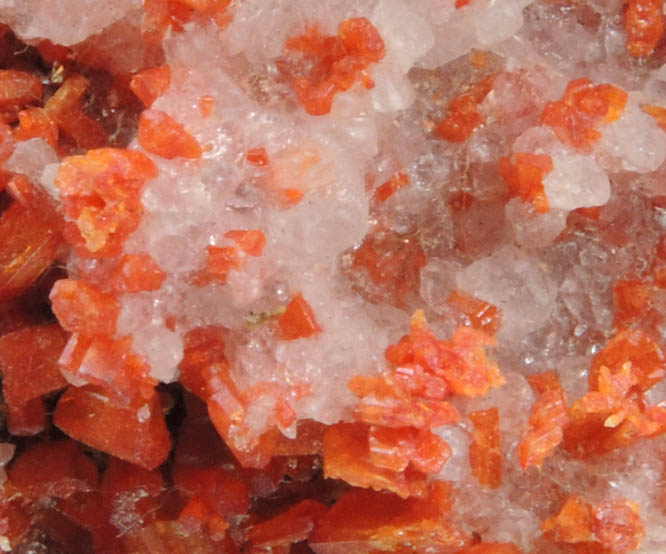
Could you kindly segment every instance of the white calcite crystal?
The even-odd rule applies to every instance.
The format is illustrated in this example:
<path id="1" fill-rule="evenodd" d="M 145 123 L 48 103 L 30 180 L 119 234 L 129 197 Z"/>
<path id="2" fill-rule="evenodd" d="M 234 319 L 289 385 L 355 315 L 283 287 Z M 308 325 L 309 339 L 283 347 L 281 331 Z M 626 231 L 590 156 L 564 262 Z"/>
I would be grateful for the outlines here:
<path id="1" fill-rule="evenodd" d="M 543 268 L 525 253 L 514 246 L 505 246 L 490 256 L 478 260 L 458 273 L 455 280 L 458 288 L 480 298 L 484 299 L 498 307 L 502 312 L 501 337 L 511 342 L 522 340 L 529 332 L 537 330 L 546 323 L 553 309 L 557 292 L 556 287 Z"/>
<path id="2" fill-rule="evenodd" d="M 114 0 L 110 2 L 99 2 L 95 0 L 74 1 L 66 0 L 0 0 L 0 21 L 9 25 L 24 40 L 39 39 L 47 39 L 56 44 L 69 45 L 75 44 L 98 32 L 127 15 L 130 11 L 141 8 L 142 0 Z"/>
<path id="3" fill-rule="evenodd" d="M 594 160 L 588 156 L 576 155 L 567 155 L 553 157 L 553 170 L 543 179 L 543 186 L 551 208 L 569 211 L 582 207 L 602 206 L 608 202 L 611 193 L 610 184 L 607 174 L 598 166 Z"/>

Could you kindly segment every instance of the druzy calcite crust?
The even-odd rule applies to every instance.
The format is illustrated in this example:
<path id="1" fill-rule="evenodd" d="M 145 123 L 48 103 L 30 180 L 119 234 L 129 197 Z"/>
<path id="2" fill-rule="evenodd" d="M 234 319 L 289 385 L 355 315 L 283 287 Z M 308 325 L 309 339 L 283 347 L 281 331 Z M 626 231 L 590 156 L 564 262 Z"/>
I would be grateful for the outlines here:
<path id="1" fill-rule="evenodd" d="M 92 554 L 381 554 L 662 554 L 666 549 L 666 48 L 662 0 L 338 0 L 334 2 L 222 0 L 0 0 L 0 551 Z"/>

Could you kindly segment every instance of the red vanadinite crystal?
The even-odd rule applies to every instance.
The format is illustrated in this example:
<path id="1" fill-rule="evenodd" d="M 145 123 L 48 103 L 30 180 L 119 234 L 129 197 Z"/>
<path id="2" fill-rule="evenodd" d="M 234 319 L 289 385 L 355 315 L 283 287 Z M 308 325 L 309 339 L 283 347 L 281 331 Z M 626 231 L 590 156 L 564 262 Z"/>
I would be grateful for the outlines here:
<path id="1" fill-rule="evenodd" d="M 316 320 L 314 312 L 300 292 L 290 301 L 285 310 L 278 320 L 279 335 L 282 340 L 294 340 L 302 338 L 307 338 L 319 333 L 321 329 Z"/>
<path id="2" fill-rule="evenodd" d="M 545 373 L 528 376 L 528 380 L 534 392 L 537 396 L 531 411 L 529 422 L 529 426 L 525 431 L 517 450 L 520 465 L 524 470 L 533 465 L 540 468 L 545 460 L 562 441 L 563 433 L 563 428 L 568 422 L 565 391 L 561 386 L 555 372 L 550 371 Z"/>
<path id="3" fill-rule="evenodd" d="M 38 434 L 45 430 L 47 426 L 47 415 L 44 403 L 41 397 L 37 397 L 23 404 L 17 405 L 8 405 L 7 416 L 7 426 L 10 433 L 16 436 L 30 436 Z"/>
<path id="4" fill-rule="evenodd" d="M 230 471 L 218 467 L 204 468 L 177 465 L 173 471 L 174 485 L 188 498 L 195 498 L 203 502 L 209 512 L 224 517 L 232 515 L 242 515 L 249 509 L 250 499 L 249 489 L 245 483 L 232 475 Z"/>
<path id="5" fill-rule="evenodd" d="M 509 195 L 513 197 L 518 197 L 524 202 L 531 202 L 539 213 L 545 213 L 549 211 L 549 202 L 544 190 L 543 181 L 544 177 L 552 171 L 553 167 L 552 159 L 547 154 L 534 154 L 522 152 L 514 154 L 511 158 L 506 157 L 500 158 L 499 163 L 500 172 L 507 186 Z"/>
<path id="6" fill-rule="evenodd" d="M 541 119 L 542 124 L 552 127 L 560 141 L 582 151 L 588 152 L 601 135 L 596 126 L 600 123 L 610 123 L 620 118 L 628 101 L 628 93 L 610 84 L 593 85 L 588 79 L 582 78 L 571 81 L 567 87 L 561 100 L 549 102 L 543 111 Z"/>
<path id="7" fill-rule="evenodd" d="M 599 376 L 602 368 L 607 367 L 613 374 L 621 371 L 626 363 L 630 361 L 631 386 L 635 391 L 645 392 L 666 376 L 666 356 L 656 339 L 648 333 L 638 329 L 627 329 L 616 334 L 594 358 L 590 367 L 589 380 L 590 390 L 599 391 Z"/>
<path id="8" fill-rule="evenodd" d="M 7 300 L 17 296 L 26 290 L 54 262 L 63 243 L 60 218 L 50 210 L 30 209 L 23 206 L 18 202 L 14 202 L 9 208 L 0 215 L 0 235 L 3 239 L 0 243 L 0 301 Z"/>
<path id="9" fill-rule="evenodd" d="M 88 383 L 101 387 L 118 402 L 127 405 L 137 394 L 148 399 L 152 394 L 152 389 L 156 383 L 148 377 L 149 367 L 143 358 L 135 354 L 131 347 L 132 339 L 128 337 L 116 339 L 103 335 L 92 337 L 84 335 L 72 334 L 60 358 L 61 370 L 67 377 L 69 381 L 79 384 Z"/>
<path id="10" fill-rule="evenodd" d="M 189 390 L 203 400 L 207 399 L 208 394 L 206 381 L 203 372 L 207 367 L 213 364 L 227 364 L 227 360 L 225 355 L 224 328 L 215 326 L 192 329 L 185 336 L 183 358 L 179 366 L 180 376 L 179 381 Z"/>
<path id="11" fill-rule="evenodd" d="M 456 554 L 521 554 L 521 551 L 514 544 L 508 543 L 481 543 L 464 548 Z"/>
<path id="12" fill-rule="evenodd" d="M 143 10 L 145 14 L 142 27 L 142 37 L 149 43 L 160 44 L 170 28 L 177 32 L 183 32 L 183 25 L 195 17 L 202 16 L 212 19 L 220 28 L 224 28 L 231 20 L 227 10 L 232 0 L 146 0 L 143 4 Z"/>
<path id="13" fill-rule="evenodd" d="M 286 57 L 280 64 L 280 69 L 288 78 L 299 102 L 310 115 L 324 115 L 330 112 L 335 94 L 348 90 L 360 79 L 366 88 L 371 88 L 375 85 L 366 73 L 370 64 L 380 61 L 385 55 L 384 43 L 377 30 L 367 18 L 354 18 L 342 21 L 339 25 L 337 36 L 324 36 L 317 26 L 310 26 L 305 34 L 288 39 L 285 45 Z M 304 61 L 302 66 L 289 59 L 300 53 Z"/>
<path id="14" fill-rule="evenodd" d="M 645 281 L 624 279 L 616 282 L 614 286 L 614 298 L 615 316 L 614 325 L 616 329 L 620 329 L 629 325 L 634 322 L 638 322 L 649 313 L 652 286 Z"/>
<path id="15" fill-rule="evenodd" d="M 399 172 L 394 175 L 387 181 L 378 187 L 375 193 L 375 198 L 380 202 L 384 202 L 398 190 L 409 185 L 409 178 L 405 173 Z"/>
<path id="16" fill-rule="evenodd" d="M 212 95 L 206 94 L 201 97 L 199 101 L 199 109 L 201 116 L 205 118 L 209 118 L 213 114 L 215 106 L 215 99 Z"/>
<path id="17" fill-rule="evenodd" d="M 54 423 L 72 438 L 147 469 L 153 469 L 166 460 L 171 448 L 171 440 L 164 421 L 158 395 L 154 395 L 148 399 L 138 398 L 126 407 L 116 405 L 101 389 L 93 387 L 70 387 L 59 400 L 54 416 Z"/>
<path id="18" fill-rule="evenodd" d="M 120 254 L 124 241 L 139 225 L 143 209 L 140 197 L 145 182 L 156 177 L 159 172 L 150 158 L 139 152 L 109 148 L 88 151 L 85 156 L 73 156 L 64 159 L 55 180 L 61 194 L 62 210 L 67 221 L 65 227 L 65 237 L 76 249 L 79 255 L 89 258 L 109 257 Z"/>
<path id="19" fill-rule="evenodd" d="M 106 132 L 97 121 L 89 116 L 83 109 L 83 104 L 89 85 L 89 81 L 80 75 L 71 75 L 45 104 L 45 108 L 48 114 L 57 124 L 60 130 L 74 140 L 77 145 L 82 148 L 98 148 L 108 143 L 108 137 Z"/>
<path id="20" fill-rule="evenodd" d="M 369 279 L 371 286 L 363 286 L 373 301 L 379 302 L 388 298 L 400 306 L 404 305 L 408 294 L 418 289 L 421 268 L 427 264 L 427 258 L 419 241 L 419 237 L 412 235 L 402 235 L 391 231 L 377 230 L 368 234 L 361 245 L 353 253 L 352 268 L 358 270 L 362 269 Z"/>
<path id="21" fill-rule="evenodd" d="M 652 117 L 653 117 L 662 130 L 666 131 L 666 108 L 654 105 L 642 105 L 640 109 Z"/>
<path id="22" fill-rule="evenodd" d="M 194 278 L 195 284 L 202 286 L 214 282 L 224 284 L 227 280 L 229 272 L 234 269 L 241 267 L 241 259 L 237 248 L 232 246 L 225 246 L 221 247 L 215 246 L 207 246 L 208 259 L 205 269 L 196 274 Z"/>
<path id="23" fill-rule="evenodd" d="M 595 456 L 628 446 L 643 438 L 651 438 L 666 432 L 666 412 L 662 406 L 649 406 L 640 395 L 664 378 L 664 355 L 652 337 L 638 330 L 625 330 L 617 334 L 593 360 L 590 372 L 590 392 L 572 404 L 568 411 L 569 423 L 564 430 L 564 447 L 574 456 L 584 458 Z"/>
<path id="24" fill-rule="evenodd" d="M 370 426 L 368 441 L 370 452 L 370 460 L 375 466 L 398 471 L 404 471 L 410 463 L 414 469 L 424 473 L 435 474 L 440 472 L 452 454 L 451 449 L 448 444 L 428 429 L 418 429 L 411 427 L 397 428 Z"/>
<path id="25" fill-rule="evenodd" d="M 41 102 L 42 96 L 42 85 L 41 81 L 37 76 L 27 72 L 9 69 L 2 69 L 0 72 L 0 120 L 5 119 L 9 122 L 13 116 L 20 110 L 30 104 Z"/>
<path id="26" fill-rule="evenodd" d="M 460 312 L 465 317 L 465 324 L 494 337 L 500 327 L 501 313 L 495 306 L 468 294 L 456 290 L 451 293 L 447 299 L 446 303 Z"/>
<path id="27" fill-rule="evenodd" d="M 114 290 L 120 293 L 133 293 L 143 291 L 159 290 L 166 278 L 166 274 L 157 264 L 150 255 L 143 253 L 141 254 L 127 254 L 121 258 L 119 266 L 111 278 L 111 283 Z"/>
<path id="28" fill-rule="evenodd" d="M 446 116 L 439 124 L 436 130 L 440 137 L 450 142 L 458 143 L 466 141 L 478 127 L 485 122 L 485 116 L 481 114 L 478 107 L 492 89 L 495 76 L 493 75 L 481 81 L 472 85 L 468 90 L 452 99 L 448 106 Z"/>
<path id="29" fill-rule="evenodd" d="M 2 388 L 4 399 L 9 405 L 18 407 L 45 394 L 65 387 L 67 383 L 60 372 L 58 360 L 67 340 L 68 334 L 57 324 L 27 327 L 0 337 L 0 370 L 2 374 Z"/>
<path id="30" fill-rule="evenodd" d="M 248 150 L 246 155 L 246 159 L 252 164 L 260 167 L 264 167 L 269 165 L 269 158 L 265 148 L 261 147 Z"/>
<path id="31" fill-rule="evenodd" d="M 321 518 L 310 536 L 310 544 L 324 546 L 329 543 L 338 544 L 358 544 L 359 551 L 368 552 L 372 549 L 376 552 L 408 552 L 429 547 L 453 552 L 465 545 L 467 538 L 451 520 L 452 502 L 452 492 L 450 484 L 442 482 L 432 482 L 426 490 L 423 498 L 401 499 L 392 494 L 361 490 L 353 490 L 341 497 L 327 513 Z"/>
<path id="32" fill-rule="evenodd" d="M 179 123 L 166 113 L 151 108 L 142 112 L 139 122 L 138 139 L 141 146 L 149 152 L 170 160 L 179 157 L 194 159 L 200 158 L 204 152 L 195 138 Z"/>
<path id="33" fill-rule="evenodd" d="M 499 412 L 496 407 L 487 410 L 475 411 L 468 415 L 474 426 L 473 437 L 469 452 L 469 457 L 472 473 L 481 484 L 492 489 L 500 487 L 502 480 L 502 456 L 500 444 Z"/>
<path id="34" fill-rule="evenodd" d="M 576 550 L 582 552 L 607 552 L 621 554 L 637 549 L 645 532 L 638 505 L 626 500 L 604 502 L 596 505 L 587 502 L 577 495 L 570 495 L 557 515 L 545 521 L 542 525 L 545 537 L 554 542 L 588 546 L 590 549 Z"/>
<path id="35" fill-rule="evenodd" d="M 171 80 L 171 71 L 169 65 L 165 64 L 160 66 L 143 70 L 135 74 L 130 81 L 130 88 L 146 107 L 150 107 L 156 99 L 164 94 L 169 87 Z"/>
<path id="36" fill-rule="evenodd" d="M 426 488 L 426 477 L 423 473 L 416 471 L 399 471 L 378 466 L 374 464 L 371 458 L 369 439 L 369 426 L 358 423 L 351 424 L 339 423 L 328 428 L 324 436 L 323 452 L 324 456 L 324 471 L 326 477 L 341 479 L 355 486 L 370 488 L 378 491 L 385 490 L 391 491 L 403 498 L 422 495 Z"/>
<path id="37" fill-rule="evenodd" d="M 31 107 L 18 112 L 19 125 L 14 131 L 14 138 L 20 141 L 24 141 L 36 138 L 43 138 L 52 148 L 56 148 L 59 135 L 59 129 L 57 123 L 44 108 L 38 107 Z"/>
<path id="38" fill-rule="evenodd" d="M 97 288 L 82 281 L 63 279 L 55 283 L 50 295 L 53 310 L 64 328 L 73 333 L 80 333 L 86 335 L 114 335 L 116 328 L 116 321 L 120 311 L 120 305 L 114 296 L 104 293 Z"/>
<path id="39" fill-rule="evenodd" d="M 8 470 L 8 477 L 12 488 L 20 493 L 24 501 L 38 500 L 51 497 L 66 498 L 78 491 L 90 491 L 98 486 L 98 471 L 92 460 L 85 455 L 72 440 L 39 443 L 32 446 L 18 457 Z"/>
<path id="40" fill-rule="evenodd" d="M 629 0 L 626 14 L 625 24 L 625 28 L 627 35 L 627 50 L 633 57 L 645 57 L 650 55 L 654 50 L 658 44 L 663 34 L 664 29 L 663 2 L 660 0 Z"/>
<path id="41" fill-rule="evenodd" d="M 317 523 L 328 510 L 327 506 L 312 500 L 303 500 L 272 519 L 253 526 L 248 535 L 249 540 L 253 548 L 271 549 L 270 551 L 275 552 L 277 548 L 288 548 L 291 544 L 302 541 L 307 539 Z"/>
<path id="42" fill-rule="evenodd" d="M 226 233 L 225 237 L 232 239 L 244 253 L 253 256 L 260 256 L 266 243 L 266 236 L 261 230 L 253 229 L 248 230 L 233 230 Z"/>

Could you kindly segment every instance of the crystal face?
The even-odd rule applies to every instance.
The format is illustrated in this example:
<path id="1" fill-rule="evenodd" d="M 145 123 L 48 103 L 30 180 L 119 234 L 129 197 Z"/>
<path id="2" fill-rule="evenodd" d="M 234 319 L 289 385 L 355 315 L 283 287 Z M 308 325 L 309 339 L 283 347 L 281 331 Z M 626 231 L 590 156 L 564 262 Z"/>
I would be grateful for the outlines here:
<path id="1" fill-rule="evenodd" d="M 661 0 L 338 0 L 334 2 L 222 0 L 0 0 L 0 551 L 96 553 L 263 553 L 654 554 L 666 551 L 666 499 L 666 47 Z"/>

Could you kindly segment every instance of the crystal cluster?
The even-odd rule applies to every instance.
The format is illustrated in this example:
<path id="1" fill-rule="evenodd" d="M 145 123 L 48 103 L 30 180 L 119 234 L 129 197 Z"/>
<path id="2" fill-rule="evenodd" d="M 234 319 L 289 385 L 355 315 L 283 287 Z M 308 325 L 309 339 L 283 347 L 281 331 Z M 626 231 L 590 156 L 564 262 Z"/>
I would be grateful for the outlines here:
<path id="1" fill-rule="evenodd" d="M 236 0 L 0 0 L 0 478 L 0 550 L 15 552 L 140 553 L 261 553 L 662 554 L 666 547 L 666 46 L 661 0 L 337 0 L 333 2 Z"/>

